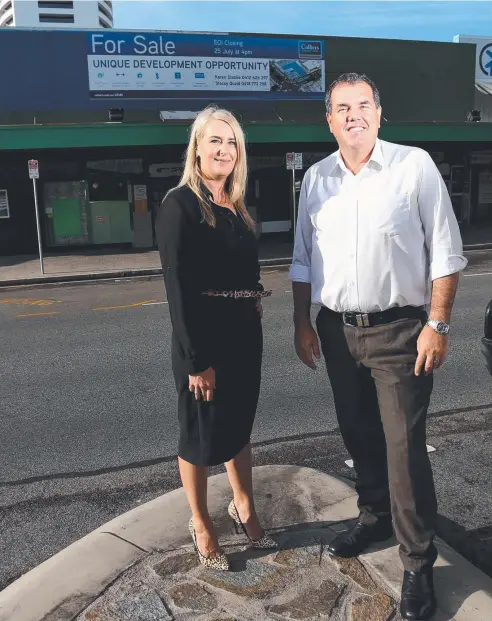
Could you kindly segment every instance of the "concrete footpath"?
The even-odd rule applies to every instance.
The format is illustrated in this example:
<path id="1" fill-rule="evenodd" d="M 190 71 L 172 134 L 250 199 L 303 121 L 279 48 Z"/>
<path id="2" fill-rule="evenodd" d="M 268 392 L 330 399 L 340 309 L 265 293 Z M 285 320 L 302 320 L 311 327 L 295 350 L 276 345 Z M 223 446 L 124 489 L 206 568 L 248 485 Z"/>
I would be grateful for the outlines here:
<path id="1" fill-rule="evenodd" d="M 158 275 L 162 273 L 160 258 L 157 250 L 139 251 L 126 251 L 112 252 L 107 250 L 95 250 L 79 251 L 75 249 L 69 253 L 63 254 L 49 254 L 44 257 L 44 274 L 41 273 L 39 257 L 31 255 L 21 255 L 9 257 L 0 257 L 0 286 L 13 286 L 35 284 L 95 280 L 110 278 L 142 277 Z M 259 257 L 261 266 L 290 264 L 290 259 L 292 255 L 292 241 L 281 240 L 259 244 Z"/>
<path id="2" fill-rule="evenodd" d="M 137 251 L 133 250 L 126 251 L 92 250 L 80 251 L 74 249 L 67 254 L 47 254 L 44 259 L 44 274 L 41 274 L 39 258 L 35 255 L 21 255 L 9 257 L 0 257 L 0 287 L 96 280 L 116 278 L 145 277 L 158 275 L 162 273 L 158 250 Z M 285 265 L 290 265 L 293 246 L 292 240 L 282 236 L 275 240 L 259 238 L 259 258 L 261 267 Z M 463 236 L 465 251 L 472 251 L 492 249 L 492 229 L 486 228 Z"/>
<path id="3" fill-rule="evenodd" d="M 264 620 L 399 621 L 398 600 L 403 572 L 394 540 L 376 547 L 358 559 L 340 560 L 327 556 L 325 546 L 339 533 L 346 529 L 357 514 L 355 492 L 349 483 L 312 469 L 292 466 L 262 466 L 254 469 L 257 509 L 264 525 L 281 546 L 279 552 L 255 551 L 248 548 L 246 538 L 235 535 L 227 514 L 230 491 L 225 473 L 210 478 L 209 507 L 222 544 L 231 559 L 231 572 L 219 572 L 202 568 L 192 548 L 187 526 L 189 511 L 183 489 L 176 490 L 138 507 L 106 524 L 29 572 L 0 593 L 0 621 L 260 621 Z M 434 571 L 439 607 L 434 621 L 490 621 L 492 617 L 492 580 L 439 540 L 439 557 Z"/>

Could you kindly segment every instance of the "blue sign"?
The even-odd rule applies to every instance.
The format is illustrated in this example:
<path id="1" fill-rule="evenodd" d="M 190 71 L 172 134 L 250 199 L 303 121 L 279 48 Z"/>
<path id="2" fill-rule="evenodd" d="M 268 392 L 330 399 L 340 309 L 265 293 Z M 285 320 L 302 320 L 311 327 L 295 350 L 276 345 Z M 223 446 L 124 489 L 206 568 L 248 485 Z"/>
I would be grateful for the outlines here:
<path id="1" fill-rule="evenodd" d="M 492 42 L 483 47 L 480 53 L 479 60 L 479 64 L 482 71 L 487 77 L 492 77 Z"/>
<path id="2" fill-rule="evenodd" d="M 277 38 L 248 36 L 144 32 L 97 31 L 86 33 L 86 42 L 90 97 L 94 99 L 126 98 L 131 99 L 193 98 L 258 99 L 323 99 L 325 92 L 325 75 L 324 42 L 316 39 Z"/>

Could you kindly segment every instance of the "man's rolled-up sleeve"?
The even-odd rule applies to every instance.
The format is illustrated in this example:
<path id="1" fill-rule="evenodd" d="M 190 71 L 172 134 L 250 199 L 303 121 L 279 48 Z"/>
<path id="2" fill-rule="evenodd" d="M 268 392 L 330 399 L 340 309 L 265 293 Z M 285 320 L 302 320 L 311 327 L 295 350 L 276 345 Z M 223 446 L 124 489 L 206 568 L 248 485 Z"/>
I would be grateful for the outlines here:
<path id="1" fill-rule="evenodd" d="M 289 280 L 296 282 L 300 282 L 311 283 L 311 264 L 312 242 L 313 226 L 307 210 L 307 198 L 309 170 L 304 177 L 301 188 L 299 199 L 297 223 L 294 246 L 292 264 L 289 271 Z"/>
<path id="2" fill-rule="evenodd" d="M 423 152 L 423 157 L 418 197 L 420 216 L 424 230 L 426 246 L 429 254 L 430 266 L 430 279 L 435 280 L 461 271 L 467 266 L 467 260 L 463 255 L 463 250 L 461 236 L 458 224 L 446 186 L 438 169 L 428 153 Z"/>

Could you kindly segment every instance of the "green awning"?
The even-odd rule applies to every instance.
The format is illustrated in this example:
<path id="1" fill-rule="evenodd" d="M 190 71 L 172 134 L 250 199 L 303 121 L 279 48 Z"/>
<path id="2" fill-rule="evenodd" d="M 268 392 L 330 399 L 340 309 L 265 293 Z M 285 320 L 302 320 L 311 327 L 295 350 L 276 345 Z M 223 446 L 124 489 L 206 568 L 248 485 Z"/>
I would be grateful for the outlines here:
<path id="1" fill-rule="evenodd" d="M 188 135 L 189 123 L 125 123 L 13 126 L 0 126 L 0 151 L 12 150 L 102 147 L 119 146 L 144 146 L 174 144 L 186 144 Z M 412 123 L 404 124 L 388 123 L 381 126 L 380 138 L 394 142 L 492 142 L 492 123 Z M 304 123 L 271 122 L 244 124 L 248 143 L 325 143 L 334 141 L 325 123 Z"/>

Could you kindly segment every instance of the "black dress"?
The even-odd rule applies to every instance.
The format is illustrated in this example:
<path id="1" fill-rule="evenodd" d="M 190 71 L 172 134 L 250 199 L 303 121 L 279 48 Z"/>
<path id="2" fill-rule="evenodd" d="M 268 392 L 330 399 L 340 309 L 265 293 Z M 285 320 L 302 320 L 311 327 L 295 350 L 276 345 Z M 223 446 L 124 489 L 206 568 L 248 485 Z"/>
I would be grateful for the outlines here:
<path id="1" fill-rule="evenodd" d="M 261 321 L 254 298 L 240 298 L 210 297 L 202 293 L 213 290 L 262 290 L 255 235 L 239 216 L 226 208 L 211 203 L 217 221 L 214 228 L 203 221 L 197 197 L 186 185 L 174 190 L 164 200 L 156 220 L 156 234 L 163 270 L 173 330 L 172 341 L 172 366 L 178 394 L 178 413 L 180 432 L 178 455 L 183 459 L 198 466 L 212 466 L 228 461 L 238 454 L 250 440 L 260 388 L 263 339 Z M 197 401 L 189 388 L 189 375 L 203 371 L 211 366 L 216 372 L 216 387 L 212 402 Z"/>

